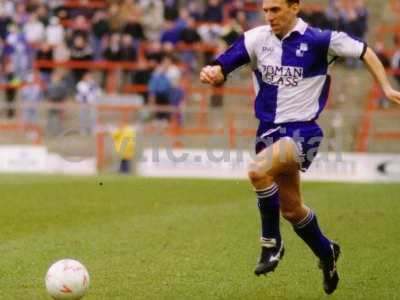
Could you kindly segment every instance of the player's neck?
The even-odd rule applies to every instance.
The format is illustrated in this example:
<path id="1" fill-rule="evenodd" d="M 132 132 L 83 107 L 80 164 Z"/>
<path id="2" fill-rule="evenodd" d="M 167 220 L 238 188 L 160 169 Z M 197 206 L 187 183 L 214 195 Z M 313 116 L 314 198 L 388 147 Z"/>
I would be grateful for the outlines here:
<path id="1" fill-rule="evenodd" d="M 298 19 L 297 17 L 293 19 L 290 23 L 289 25 L 288 23 L 288 27 L 283 30 L 282 33 L 276 34 L 277 37 L 281 40 L 285 37 L 286 37 L 288 33 L 292 31 L 296 25 L 298 21 Z"/>

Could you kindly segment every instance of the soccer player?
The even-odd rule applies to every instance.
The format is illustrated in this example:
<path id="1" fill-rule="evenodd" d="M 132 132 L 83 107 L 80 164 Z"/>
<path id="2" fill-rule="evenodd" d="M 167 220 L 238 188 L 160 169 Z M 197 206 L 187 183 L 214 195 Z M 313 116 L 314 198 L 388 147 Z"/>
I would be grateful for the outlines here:
<path id="1" fill-rule="evenodd" d="M 300 0 L 263 0 L 263 9 L 268 25 L 258 27 L 246 32 L 225 52 L 218 57 L 213 64 L 203 68 L 199 76 L 203 83 L 217 85 L 226 80 L 229 73 L 246 63 L 251 65 L 256 93 L 255 106 L 255 115 L 259 122 L 255 147 L 257 155 L 255 160 L 250 162 L 248 174 L 255 191 L 261 216 L 262 233 L 261 240 L 261 256 L 255 270 L 256 275 L 266 274 L 276 268 L 284 253 L 284 245 L 280 234 L 279 223 L 280 211 L 284 218 L 292 224 L 295 232 L 308 245 L 319 260 L 319 266 L 322 270 L 324 291 L 328 294 L 335 292 L 339 279 L 336 263 L 340 253 L 340 246 L 326 237 L 319 227 L 315 213 L 303 203 L 300 191 L 300 180 L 299 171 L 306 171 L 316 154 L 323 135 L 322 131 L 316 122 L 327 101 L 330 82 L 328 67 L 336 57 L 360 58 L 378 82 L 387 98 L 400 104 L 400 93 L 392 88 L 388 80 L 383 67 L 376 55 L 367 45 L 350 37 L 344 33 L 314 28 L 310 26 L 297 16 L 300 9 Z"/>

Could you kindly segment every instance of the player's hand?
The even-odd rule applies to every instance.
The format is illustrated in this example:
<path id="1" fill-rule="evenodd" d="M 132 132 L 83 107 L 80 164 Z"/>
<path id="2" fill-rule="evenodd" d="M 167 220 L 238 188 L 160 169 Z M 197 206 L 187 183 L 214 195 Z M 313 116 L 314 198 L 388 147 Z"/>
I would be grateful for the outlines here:
<path id="1" fill-rule="evenodd" d="M 394 88 L 389 88 L 391 89 L 386 90 L 385 93 L 386 98 L 399 104 L 400 104 L 400 92 L 393 89 Z"/>
<path id="2" fill-rule="evenodd" d="M 225 79 L 222 70 L 221 66 L 216 65 L 218 66 L 206 66 L 201 70 L 200 75 L 200 79 L 202 83 L 210 84 L 215 85 L 222 83 Z"/>

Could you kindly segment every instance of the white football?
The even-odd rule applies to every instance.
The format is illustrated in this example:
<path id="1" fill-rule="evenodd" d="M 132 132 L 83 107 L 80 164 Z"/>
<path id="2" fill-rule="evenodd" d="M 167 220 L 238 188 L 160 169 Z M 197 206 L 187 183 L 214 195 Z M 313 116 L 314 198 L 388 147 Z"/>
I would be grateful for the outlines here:
<path id="1" fill-rule="evenodd" d="M 49 269 L 46 275 L 45 282 L 47 291 L 52 298 L 58 300 L 77 300 L 83 297 L 89 285 L 89 275 L 87 269 L 78 261 L 70 259 L 66 259 L 55 262 Z"/>

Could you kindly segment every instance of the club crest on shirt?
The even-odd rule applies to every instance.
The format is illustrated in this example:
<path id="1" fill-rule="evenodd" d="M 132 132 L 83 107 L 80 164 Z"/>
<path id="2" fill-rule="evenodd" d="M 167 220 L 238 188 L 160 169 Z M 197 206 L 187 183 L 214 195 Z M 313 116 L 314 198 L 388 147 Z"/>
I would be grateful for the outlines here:
<path id="1" fill-rule="evenodd" d="M 297 49 L 296 50 L 296 56 L 299 57 L 304 57 L 304 52 L 308 51 L 308 44 L 304 43 L 301 43 Z"/>
<path id="2" fill-rule="evenodd" d="M 296 87 L 301 79 L 303 79 L 304 70 L 300 67 L 285 66 L 267 65 L 262 65 L 262 73 L 263 81 L 270 85 L 285 86 L 289 86 Z"/>

